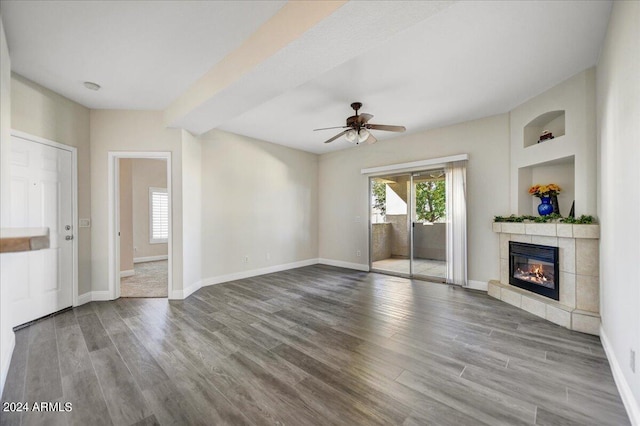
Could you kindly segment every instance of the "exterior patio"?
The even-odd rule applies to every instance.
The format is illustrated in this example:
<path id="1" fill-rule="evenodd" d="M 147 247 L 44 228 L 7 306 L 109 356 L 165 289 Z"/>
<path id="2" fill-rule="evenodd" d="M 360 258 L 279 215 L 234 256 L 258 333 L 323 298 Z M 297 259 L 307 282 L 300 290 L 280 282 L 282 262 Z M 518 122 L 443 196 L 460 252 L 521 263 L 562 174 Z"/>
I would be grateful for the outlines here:
<path id="1" fill-rule="evenodd" d="M 443 281 L 446 277 L 446 262 L 443 260 L 419 259 L 414 259 L 413 267 L 414 269 L 414 275 L 432 278 L 441 278 Z M 409 258 L 388 258 L 382 260 L 376 261 L 372 263 L 372 269 L 377 271 L 388 272 L 394 274 L 409 274 Z"/>

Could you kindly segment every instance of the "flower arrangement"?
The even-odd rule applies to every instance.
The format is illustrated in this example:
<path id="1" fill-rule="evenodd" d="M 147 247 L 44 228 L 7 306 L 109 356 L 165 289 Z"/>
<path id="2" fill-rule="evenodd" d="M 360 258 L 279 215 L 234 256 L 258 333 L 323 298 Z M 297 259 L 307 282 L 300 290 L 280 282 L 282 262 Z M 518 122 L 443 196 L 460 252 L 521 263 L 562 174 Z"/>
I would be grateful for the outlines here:
<path id="1" fill-rule="evenodd" d="M 540 185 L 537 184 L 530 187 L 528 192 L 531 195 L 539 198 L 556 196 L 560 191 L 561 193 L 561 188 L 557 184 Z"/>

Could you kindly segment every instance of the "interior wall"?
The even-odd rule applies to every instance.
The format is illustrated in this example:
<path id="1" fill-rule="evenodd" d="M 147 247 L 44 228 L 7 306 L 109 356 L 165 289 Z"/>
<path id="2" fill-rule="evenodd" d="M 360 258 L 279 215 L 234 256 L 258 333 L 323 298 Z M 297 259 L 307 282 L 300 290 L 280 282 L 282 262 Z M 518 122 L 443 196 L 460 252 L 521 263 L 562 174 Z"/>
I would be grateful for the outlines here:
<path id="1" fill-rule="evenodd" d="M 132 159 L 119 159 L 119 217 L 120 225 L 119 230 L 120 240 L 120 272 L 131 272 L 134 270 L 134 252 L 133 229 L 134 225 L 133 220 L 133 196 L 132 173 Z"/>
<path id="2" fill-rule="evenodd" d="M 109 202 L 108 157 L 110 151 L 156 151 L 171 152 L 172 160 L 172 277 L 174 290 L 182 290 L 182 180 L 181 139 L 181 131 L 177 129 L 169 129 L 164 126 L 161 111 L 105 110 L 90 110 L 91 176 L 93 222 L 92 245 L 92 291 L 105 292 L 109 290 Z"/>
<path id="3" fill-rule="evenodd" d="M 168 253 L 168 243 L 150 243 L 149 214 L 150 207 L 149 200 L 149 188 L 153 187 L 158 188 L 167 188 L 166 160 L 144 159 L 137 158 L 132 160 L 132 191 L 133 223 L 133 253 L 134 263 L 147 257 L 166 256 Z"/>
<path id="4" fill-rule="evenodd" d="M 202 170 L 201 166 L 202 156 L 202 142 L 183 129 L 182 134 L 182 168 L 183 172 L 182 183 L 183 213 L 183 289 L 197 289 L 202 279 L 202 203 Z"/>
<path id="5" fill-rule="evenodd" d="M 361 146 L 321 155 L 319 165 L 319 256 L 323 259 L 368 269 L 368 217 L 369 213 L 368 178 L 360 173 L 360 169 L 399 163 L 443 157 L 458 154 L 468 153 L 470 158 L 467 171 L 469 280 L 486 282 L 499 276 L 498 249 L 498 238 L 492 231 L 491 225 L 494 215 L 509 212 L 509 119 L 507 113 L 482 119 L 399 137 L 367 146 Z M 357 250 L 362 254 L 358 258 Z"/>
<path id="6" fill-rule="evenodd" d="M 11 199 L 10 194 L 10 166 L 11 144 L 10 140 L 11 134 L 11 79 L 10 58 L 2 21 L 2 17 L 0 15 L 0 105 L 0 211 L 0 227 L 6 227 L 10 226 L 11 211 L 10 206 Z"/>
<path id="7" fill-rule="evenodd" d="M 611 361 L 615 374 L 617 365 L 628 388 L 626 393 L 623 384 L 621 393 L 628 411 L 634 414 L 636 424 L 640 423 L 640 281 L 640 242 L 640 167 L 640 47 L 640 2 L 614 2 L 608 29 L 597 70 L 597 103 L 598 143 L 600 163 L 599 178 L 599 214 L 601 225 L 600 254 L 602 335 L 609 343 L 615 359 Z M 631 349 L 636 351 L 636 372 L 632 371 L 630 365 Z"/>
<path id="8" fill-rule="evenodd" d="M 11 78 L 11 124 L 13 129 L 77 148 L 78 172 L 78 217 L 82 219 L 91 219 L 91 185 L 89 113 L 89 109 L 14 73 Z M 81 295 L 91 290 L 92 258 L 92 228 L 78 228 L 75 233 L 78 243 L 78 290 Z"/>
<path id="9" fill-rule="evenodd" d="M 0 205 L 0 227 L 10 227 L 10 163 L 11 107 L 11 74 L 9 53 L 1 17 L 0 15 Z M 0 395 L 1 397 L 9 367 L 15 340 L 11 325 L 13 323 L 10 311 L 11 307 L 10 301 L 13 296 L 11 281 L 4 279 L 0 279 Z"/>
<path id="10" fill-rule="evenodd" d="M 318 258 L 318 227 L 318 159 L 317 155 L 221 131 L 212 131 L 201 136 L 202 151 L 202 276 L 205 281 L 228 275 Z"/>

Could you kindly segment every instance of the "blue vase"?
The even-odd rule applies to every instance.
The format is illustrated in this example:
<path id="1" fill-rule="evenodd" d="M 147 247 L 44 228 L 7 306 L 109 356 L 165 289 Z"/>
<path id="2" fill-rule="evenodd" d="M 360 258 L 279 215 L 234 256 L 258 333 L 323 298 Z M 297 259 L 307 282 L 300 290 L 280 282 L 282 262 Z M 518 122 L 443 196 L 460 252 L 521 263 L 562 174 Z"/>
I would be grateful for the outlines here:
<path id="1" fill-rule="evenodd" d="M 538 211 L 540 215 L 541 216 L 545 216 L 549 215 L 553 213 L 554 209 L 551 203 L 551 198 L 548 196 L 545 196 L 541 197 L 541 203 L 538 207 Z"/>

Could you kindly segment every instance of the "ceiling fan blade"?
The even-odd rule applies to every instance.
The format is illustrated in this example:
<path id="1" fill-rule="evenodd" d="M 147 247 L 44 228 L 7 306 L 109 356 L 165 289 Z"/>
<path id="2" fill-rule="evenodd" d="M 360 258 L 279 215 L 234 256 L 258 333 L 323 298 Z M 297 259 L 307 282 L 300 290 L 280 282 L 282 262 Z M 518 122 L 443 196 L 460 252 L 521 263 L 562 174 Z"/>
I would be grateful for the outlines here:
<path id="1" fill-rule="evenodd" d="M 346 128 L 350 126 L 334 126 L 336 127 L 331 127 L 323 128 L 313 129 L 313 131 L 325 130 L 332 129 Z"/>
<path id="2" fill-rule="evenodd" d="M 329 143 L 333 141 L 346 134 L 349 130 L 344 130 L 346 131 L 341 132 L 333 137 L 325 141 L 324 143 Z"/>
<path id="3" fill-rule="evenodd" d="M 378 140 L 372 135 L 374 134 L 369 133 L 369 135 L 367 139 L 364 142 L 368 144 L 373 144 L 377 142 Z"/>
<path id="4" fill-rule="evenodd" d="M 367 123 L 373 116 L 373 115 L 367 113 L 363 113 L 359 115 L 358 114 L 358 118 L 357 120 L 360 125 Z"/>
<path id="5" fill-rule="evenodd" d="M 367 124 L 364 126 L 368 129 L 396 132 L 403 132 L 407 129 L 403 126 L 386 125 L 372 124 Z"/>

